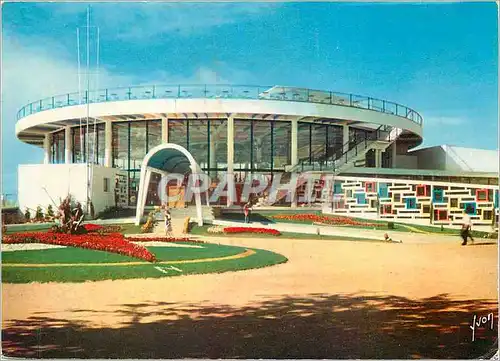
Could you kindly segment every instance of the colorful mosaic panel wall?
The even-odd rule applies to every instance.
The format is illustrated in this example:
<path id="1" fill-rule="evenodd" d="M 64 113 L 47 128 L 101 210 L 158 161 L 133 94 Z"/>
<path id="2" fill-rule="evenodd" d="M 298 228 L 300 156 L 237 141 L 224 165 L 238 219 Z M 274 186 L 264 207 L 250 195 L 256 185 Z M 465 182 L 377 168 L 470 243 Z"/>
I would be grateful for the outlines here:
<path id="1" fill-rule="evenodd" d="M 434 224 L 460 224 L 466 212 L 475 224 L 492 225 L 498 213 L 498 204 L 499 192 L 497 186 L 493 186 L 431 182 L 424 183 L 402 180 L 336 177 L 333 189 L 333 212 L 341 214 L 373 213 L 384 219 L 427 219 Z"/>

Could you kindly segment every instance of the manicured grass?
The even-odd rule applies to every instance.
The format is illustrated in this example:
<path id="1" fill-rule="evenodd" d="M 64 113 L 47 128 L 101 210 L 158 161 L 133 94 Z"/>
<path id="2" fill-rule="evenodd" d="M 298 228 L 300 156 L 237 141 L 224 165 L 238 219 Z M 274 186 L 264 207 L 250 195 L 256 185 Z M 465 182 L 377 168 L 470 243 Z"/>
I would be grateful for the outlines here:
<path id="1" fill-rule="evenodd" d="M 308 234 L 292 232 L 281 232 L 281 236 L 275 236 L 270 234 L 260 233 L 246 233 L 226 234 L 222 233 L 218 234 L 210 233 L 208 232 L 208 228 L 213 226 L 207 225 L 201 226 L 193 225 L 190 233 L 194 235 L 217 237 L 232 238 L 236 237 L 247 238 L 268 238 L 272 239 L 283 238 L 304 239 L 319 240 L 353 241 L 355 241 L 383 242 L 381 239 L 380 241 L 361 237 L 359 238 L 354 237 L 338 236 L 321 235 L 313 234 Z"/>
<path id="2" fill-rule="evenodd" d="M 174 264 L 175 269 L 166 264 L 157 264 L 144 262 L 138 265 L 119 265 L 124 262 L 139 262 L 135 259 L 99 251 L 81 250 L 86 252 L 82 254 L 79 249 L 68 248 L 60 249 L 5 252 L 3 261 L 6 266 L 10 263 L 74 263 L 76 266 L 64 267 L 2 267 L 2 283 L 58 282 L 77 282 L 142 278 L 155 278 L 194 274 L 217 273 L 258 268 L 286 262 L 288 260 L 283 256 L 269 251 L 255 249 L 255 254 L 243 258 L 206 262 Z M 202 244 L 202 248 L 150 247 L 146 247 L 156 255 L 159 261 L 178 261 L 233 256 L 245 252 L 246 248 L 211 244 Z M 116 263 L 116 265 L 90 266 L 81 264 L 85 262 L 92 263 Z M 57 261 L 57 253 L 61 255 Z M 82 259 L 77 258 L 84 255 Z"/>
<path id="3" fill-rule="evenodd" d="M 406 224 L 399 222 L 395 222 L 391 220 L 375 220 L 351 217 L 347 217 L 353 220 L 361 222 L 379 224 L 383 225 L 385 227 L 378 227 L 351 225 L 324 225 L 335 227 L 346 227 L 356 229 L 370 229 L 385 230 L 403 232 L 416 232 L 410 228 L 413 228 L 427 234 L 428 233 L 450 235 L 455 235 L 459 233 L 460 230 L 443 227 L 442 231 L 440 226 L 431 225 Z M 253 222 L 260 222 L 266 224 L 280 223 L 301 224 L 314 224 L 309 220 L 292 220 L 271 218 L 273 215 L 294 214 L 299 214 L 304 213 L 321 215 L 321 211 L 312 211 L 302 210 L 296 213 L 275 211 L 255 212 L 250 214 L 250 220 Z M 237 221 L 244 221 L 244 215 L 234 213 L 232 214 L 226 214 L 221 218 L 222 220 Z M 473 237 L 481 238 L 490 234 L 488 232 L 473 230 L 472 233 Z M 389 229 L 387 225 L 389 221 L 394 223 L 394 229 Z M 343 217 L 343 215 L 335 215 L 338 217 Z"/>
<path id="4" fill-rule="evenodd" d="M 141 229 L 141 225 L 136 225 L 132 223 L 129 223 L 125 224 L 114 224 L 109 226 L 119 226 L 121 230 L 120 233 L 125 234 L 138 234 L 142 233 Z"/>
<path id="5" fill-rule="evenodd" d="M 41 250 L 26 250 L 3 252 L 2 255 L 2 264 L 16 263 L 19 264 L 42 263 L 107 263 L 130 262 L 135 262 L 140 261 L 136 258 L 130 257 L 108 252 L 69 247 L 65 248 L 56 248 Z"/>

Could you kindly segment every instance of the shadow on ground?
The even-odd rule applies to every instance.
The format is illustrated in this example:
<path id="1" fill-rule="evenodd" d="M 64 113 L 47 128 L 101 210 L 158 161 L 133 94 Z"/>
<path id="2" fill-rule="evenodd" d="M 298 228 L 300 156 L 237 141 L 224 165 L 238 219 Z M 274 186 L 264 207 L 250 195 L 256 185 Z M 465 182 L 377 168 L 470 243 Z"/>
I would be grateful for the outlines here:
<path id="1" fill-rule="evenodd" d="M 295 358 L 477 358 L 493 350 L 497 341 L 496 320 L 493 331 L 482 327 L 475 330 L 476 341 L 471 342 L 472 332 L 470 328 L 474 314 L 480 317 L 493 312 L 496 318 L 497 303 L 492 301 L 455 301 L 444 295 L 417 301 L 393 296 L 383 297 L 369 296 L 312 294 L 307 297 L 270 299 L 255 307 L 233 308 L 222 305 L 217 305 L 158 302 L 117 305 L 113 315 L 124 322 L 117 328 L 96 328 L 85 323 L 45 317 L 43 311 L 27 320 L 5 322 L 2 335 L 4 356 L 53 358 Z M 86 314 L 100 315 L 102 311 L 73 309 L 71 315 L 85 319 Z"/>

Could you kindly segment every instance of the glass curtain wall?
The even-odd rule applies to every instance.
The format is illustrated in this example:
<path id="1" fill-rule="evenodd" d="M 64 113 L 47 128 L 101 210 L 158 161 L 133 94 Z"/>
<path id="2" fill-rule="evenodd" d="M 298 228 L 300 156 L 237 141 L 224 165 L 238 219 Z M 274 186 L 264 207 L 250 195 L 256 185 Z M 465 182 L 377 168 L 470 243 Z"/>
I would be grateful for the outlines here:
<path id="1" fill-rule="evenodd" d="M 235 170 L 256 171 L 282 171 L 291 161 L 291 122 L 259 120 L 235 120 L 235 136 L 234 145 L 235 149 L 234 164 Z"/>
<path id="2" fill-rule="evenodd" d="M 104 165 L 105 147 L 105 123 L 98 123 L 95 128 L 95 140 L 94 137 L 94 128 L 93 124 L 89 126 L 88 143 L 89 141 L 89 159 L 94 158 L 94 163 Z M 71 129 L 72 139 L 72 145 L 73 163 L 79 163 L 86 162 L 87 158 L 86 154 L 87 150 L 87 131 L 86 126 L 76 127 Z M 91 149 L 93 144 L 94 150 Z"/>
<path id="3" fill-rule="evenodd" d="M 71 129 L 72 139 L 72 153 L 73 157 L 72 162 L 75 163 L 81 163 L 86 162 L 86 130 L 83 126 L 81 127 L 75 127 Z"/>
<path id="4" fill-rule="evenodd" d="M 63 130 L 51 134 L 51 141 L 50 145 L 51 145 L 50 151 L 51 157 L 51 162 L 56 164 L 65 163 L 65 131 Z"/>
<path id="5" fill-rule="evenodd" d="M 341 156 L 342 152 L 343 138 L 342 140 L 343 134 L 342 127 L 336 125 L 299 122 L 298 125 L 298 161 L 307 164 L 311 164 L 315 162 L 320 162 Z"/>
<path id="6" fill-rule="evenodd" d="M 137 202 L 137 198 L 140 176 L 140 171 L 143 159 L 149 150 L 161 143 L 161 120 L 143 120 L 131 122 L 117 122 L 112 124 L 112 151 L 113 167 L 119 168 L 128 172 L 128 192 L 129 206 L 135 206 Z"/>

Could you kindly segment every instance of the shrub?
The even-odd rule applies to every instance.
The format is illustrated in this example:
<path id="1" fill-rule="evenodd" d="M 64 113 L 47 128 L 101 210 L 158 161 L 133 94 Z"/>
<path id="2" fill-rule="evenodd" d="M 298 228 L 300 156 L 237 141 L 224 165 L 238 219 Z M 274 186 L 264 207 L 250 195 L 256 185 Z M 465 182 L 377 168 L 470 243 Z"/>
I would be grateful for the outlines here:
<path id="1" fill-rule="evenodd" d="M 188 234 L 190 230 L 190 217 L 186 217 L 184 221 L 183 233 L 186 234 Z"/>
<path id="2" fill-rule="evenodd" d="M 47 216 L 48 217 L 53 218 L 54 216 L 54 212 L 52 206 L 53 205 L 48 205 L 46 214 Z"/>
<path id="3" fill-rule="evenodd" d="M 31 218 L 31 214 L 28 208 L 26 208 L 24 215 L 25 220 L 26 222 L 30 222 Z"/>
<path id="4" fill-rule="evenodd" d="M 43 221 L 44 219 L 44 215 L 41 206 L 37 206 L 35 216 L 35 220 L 39 222 Z"/>

